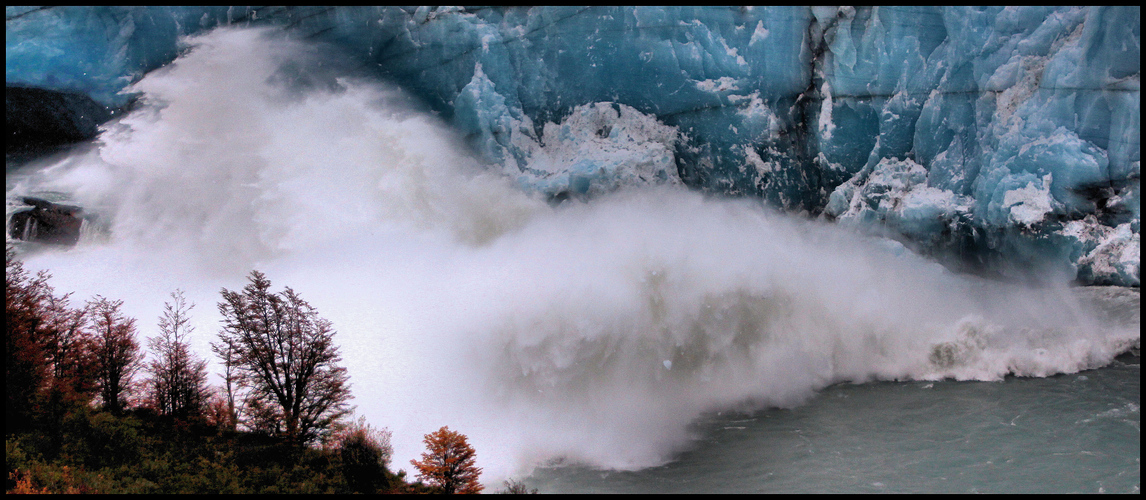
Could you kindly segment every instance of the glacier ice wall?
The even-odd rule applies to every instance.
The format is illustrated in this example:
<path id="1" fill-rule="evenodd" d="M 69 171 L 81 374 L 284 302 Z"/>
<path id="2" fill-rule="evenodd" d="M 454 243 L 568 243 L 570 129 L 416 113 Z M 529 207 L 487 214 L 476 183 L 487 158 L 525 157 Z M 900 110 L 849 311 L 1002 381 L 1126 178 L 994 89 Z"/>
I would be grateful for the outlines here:
<path id="1" fill-rule="evenodd" d="M 467 136 L 473 148 L 528 188 L 554 197 L 587 196 L 627 183 L 680 183 L 712 193 L 760 197 L 775 206 L 882 232 L 957 265 L 1016 275 L 1038 270 L 1075 278 L 1084 283 L 1140 285 L 1140 7 L 597 7 L 515 8 L 403 7 L 97 7 L 6 7 L 6 85 L 81 93 L 113 109 L 130 101 L 119 90 L 178 55 L 180 36 L 235 23 L 279 25 L 301 38 L 335 45 L 365 72 L 395 82 L 415 94 Z"/>

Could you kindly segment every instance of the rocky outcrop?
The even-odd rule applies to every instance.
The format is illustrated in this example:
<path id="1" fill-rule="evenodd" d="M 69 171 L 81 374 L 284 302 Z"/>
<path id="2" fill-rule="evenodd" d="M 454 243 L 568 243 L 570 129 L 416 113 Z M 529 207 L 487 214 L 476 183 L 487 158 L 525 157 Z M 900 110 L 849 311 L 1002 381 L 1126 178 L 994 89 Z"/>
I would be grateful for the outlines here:
<path id="1" fill-rule="evenodd" d="M 9 234 L 12 238 L 20 240 L 51 244 L 73 245 L 77 243 L 79 238 L 83 211 L 81 207 L 57 204 L 42 199 L 31 197 L 24 197 L 21 201 L 32 208 L 13 213 L 9 221 L 8 228 Z"/>
<path id="2" fill-rule="evenodd" d="M 14 86 L 6 86 L 5 93 L 6 115 L 6 136 L 5 147 L 6 157 L 12 158 L 33 157 L 56 149 L 61 146 L 90 139 L 98 134 L 98 125 L 108 120 L 113 114 L 109 108 L 99 104 L 84 94 Z"/>

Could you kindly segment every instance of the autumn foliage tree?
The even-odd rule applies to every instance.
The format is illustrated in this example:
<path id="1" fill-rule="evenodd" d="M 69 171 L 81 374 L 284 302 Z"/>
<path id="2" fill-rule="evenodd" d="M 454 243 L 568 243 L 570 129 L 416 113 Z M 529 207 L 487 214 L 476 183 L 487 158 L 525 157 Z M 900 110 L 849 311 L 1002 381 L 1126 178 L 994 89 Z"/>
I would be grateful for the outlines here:
<path id="1" fill-rule="evenodd" d="M 419 471 L 418 477 L 430 485 L 439 489 L 445 494 L 477 494 L 484 488 L 478 481 L 482 469 L 475 466 L 476 452 L 468 443 L 465 435 L 449 430 L 447 425 L 425 436 L 424 441 L 428 450 L 422 453 L 421 461 L 411 460 L 411 464 Z"/>
<path id="2" fill-rule="evenodd" d="M 211 347 L 225 356 L 225 379 L 232 391 L 215 393 L 202 385 L 206 366 L 189 351 L 189 306 L 177 290 L 159 320 L 160 336 L 148 340 L 156 360 L 148 365 L 150 397 L 162 414 L 193 413 L 197 399 L 205 421 L 235 431 L 236 397 L 241 403 L 246 428 L 271 428 L 300 444 L 322 439 L 323 447 L 288 447 L 282 441 L 241 431 L 228 432 L 141 412 L 123 411 L 134 404 L 141 385 L 132 381 L 144 358 L 136 340 L 136 322 L 123 313 L 123 303 L 98 296 L 77 309 L 70 304 L 71 294 L 58 295 L 48 283 L 48 272 L 28 272 L 9 246 L 6 253 L 5 331 L 6 335 L 6 461 L 9 493 L 214 493 L 479 492 L 471 450 L 461 435 L 437 442 L 445 463 L 461 463 L 461 471 L 444 464 L 426 475 L 436 486 L 406 483 L 404 472 L 389 473 L 390 432 L 369 427 L 364 418 L 345 426 L 350 383 L 333 340 L 333 327 L 291 289 L 275 294 L 263 274 L 252 272 L 249 285 L 240 292 L 223 291 L 221 343 Z"/>
<path id="3" fill-rule="evenodd" d="M 32 276 L 23 268 L 23 263 L 16 259 L 14 249 L 6 245 L 5 299 L 5 332 L 6 336 L 5 357 L 5 372 L 6 392 L 5 421 L 6 433 L 25 428 L 31 424 L 33 410 L 48 373 L 48 366 L 44 356 L 44 347 L 41 334 L 45 327 L 44 303 L 52 294 L 52 289 L 47 283 L 48 275 L 42 272 Z"/>
<path id="4" fill-rule="evenodd" d="M 91 316 L 93 343 L 92 353 L 94 362 L 99 396 L 104 408 L 113 414 L 120 414 L 125 407 L 126 398 L 132 388 L 133 377 L 142 364 L 143 355 L 136 340 L 136 320 L 125 316 L 121 310 L 123 300 L 113 301 L 98 295 L 88 303 L 88 309 Z"/>
<path id="5" fill-rule="evenodd" d="M 264 274 L 252 270 L 247 286 L 240 292 L 223 289 L 219 310 L 223 318 L 223 327 L 219 334 L 220 344 L 212 344 L 212 349 L 223 358 L 223 364 L 237 368 L 237 384 L 246 390 L 244 410 L 248 415 L 248 426 L 281 435 L 298 444 L 326 439 L 350 411 L 348 401 L 350 397 L 348 376 L 345 368 L 338 365 L 341 358 L 333 339 L 335 332 L 330 321 L 319 317 L 317 311 L 289 287 L 277 294 L 270 291 L 271 284 Z"/>
<path id="6" fill-rule="evenodd" d="M 91 337 L 86 328 L 87 322 L 86 310 L 69 307 L 69 294 L 57 295 L 48 283 L 49 274 L 43 271 L 32 276 L 23 267 L 23 263 L 16 259 L 14 250 L 9 245 L 6 249 L 5 303 L 6 357 L 6 430 L 10 431 L 25 428 L 30 424 L 34 413 L 49 417 L 46 425 L 56 428 L 66 408 L 78 404 L 87 404 L 93 396 L 93 370 Z"/>
<path id="7" fill-rule="evenodd" d="M 172 302 L 166 302 L 158 323 L 160 335 L 148 339 L 149 347 L 155 357 L 148 365 L 149 372 L 148 389 L 152 406 L 160 414 L 184 418 L 200 416 L 206 408 L 210 394 L 207 384 L 206 361 L 197 358 L 190 350 L 189 335 L 194 329 L 190 324 L 189 312 L 195 304 L 188 305 L 181 291 L 177 290 L 171 294 Z"/>
<path id="8" fill-rule="evenodd" d="M 70 293 L 62 296 L 49 296 L 45 302 L 45 328 L 42 334 L 45 360 L 48 364 L 49 368 L 46 390 L 51 401 L 65 401 L 83 404 L 89 403 L 94 395 L 95 382 L 94 377 L 95 361 L 93 356 L 94 338 L 88 328 L 89 316 L 87 308 L 71 308 L 69 302 Z"/>
<path id="9" fill-rule="evenodd" d="M 89 405 L 94 397 L 97 384 L 95 373 L 97 367 L 94 355 L 95 340 L 88 328 L 88 308 L 71 308 L 69 302 L 70 293 L 60 296 L 50 294 L 43 303 L 44 327 L 40 333 L 40 340 L 43 347 L 43 355 L 48 367 L 47 377 L 41 391 L 40 416 L 47 435 L 51 438 L 52 450 L 58 451 L 63 444 L 63 425 L 66 415 L 72 410 Z"/>

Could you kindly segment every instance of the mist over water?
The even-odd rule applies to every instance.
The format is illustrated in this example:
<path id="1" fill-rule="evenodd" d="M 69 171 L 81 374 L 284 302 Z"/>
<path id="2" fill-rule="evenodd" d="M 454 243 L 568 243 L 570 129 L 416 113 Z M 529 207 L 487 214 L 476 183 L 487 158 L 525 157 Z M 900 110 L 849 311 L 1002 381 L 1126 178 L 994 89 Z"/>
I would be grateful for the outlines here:
<path id="1" fill-rule="evenodd" d="M 421 436 L 444 425 L 469 435 L 488 486 L 557 457 L 607 468 L 635 469 L 662 463 L 689 444 L 688 424 L 701 413 L 728 407 L 797 406 L 819 389 L 840 381 L 899 380 L 997 380 L 1008 374 L 1038 377 L 1102 366 L 1140 340 L 1138 330 L 1112 327 L 1095 319 L 1065 286 L 1029 289 L 954 275 L 894 243 L 859 236 L 832 225 L 791 219 L 750 201 L 707 198 L 682 187 L 633 185 L 587 202 L 567 202 L 554 207 L 517 189 L 495 169 L 481 165 L 446 125 L 393 89 L 331 70 L 322 51 L 268 31 L 228 28 L 190 39 L 187 54 L 134 85 L 144 100 L 130 115 L 107 125 L 96 146 L 10 182 L 9 193 L 60 192 L 101 219 L 76 247 L 25 254 L 29 269 L 50 269 L 54 286 L 81 301 L 95 294 L 124 300 L 126 312 L 139 320 L 140 336 L 152 336 L 164 301 L 178 287 L 195 303 L 193 348 L 206 359 L 218 329 L 219 288 L 241 289 L 251 268 L 265 272 L 277 290 L 290 285 L 335 324 L 359 413 L 394 432 L 394 469 L 406 468 L 422 449 Z"/>

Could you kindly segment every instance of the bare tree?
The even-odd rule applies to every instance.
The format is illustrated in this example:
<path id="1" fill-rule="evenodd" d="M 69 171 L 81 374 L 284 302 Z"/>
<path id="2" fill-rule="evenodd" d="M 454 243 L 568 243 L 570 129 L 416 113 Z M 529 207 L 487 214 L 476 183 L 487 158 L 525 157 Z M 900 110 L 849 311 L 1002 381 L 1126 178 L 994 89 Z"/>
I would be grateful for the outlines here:
<path id="1" fill-rule="evenodd" d="M 92 316 L 93 344 L 92 353 L 94 357 L 99 395 L 105 409 L 115 414 L 121 413 L 125 406 L 125 399 L 132 385 L 132 378 L 141 365 L 143 356 L 135 338 L 136 334 L 135 319 L 126 317 L 121 311 L 123 300 L 112 301 L 98 295 L 88 303 L 88 310 Z"/>
<path id="2" fill-rule="evenodd" d="M 216 344 L 211 342 L 211 348 L 222 360 L 224 367 L 224 371 L 221 375 L 224 381 L 222 393 L 218 395 L 223 406 L 223 415 L 216 419 L 221 426 L 233 431 L 235 431 L 243 411 L 239 384 L 239 374 L 235 364 L 236 358 L 230 345 L 225 343 Z"/>
<path id="3" fill-rule="evenodd" d="M 223 362 L 237 368 L 236 382 L 245 390 L 245 402 L 252 427 L 272 431 L 300 444 L 325 440 L 351 411 L 347 406 L 350 396 L 347 369 L 337 365 L 341 358 L 333 339 L 335 334 L 331 322 L 318 316 L 318 312 L 288 286 L 280 294 L 270 293 L 271 282 L 259 271 L 251 271 L 248 284 L 241 293 L 222 289 L 223 301 L 217 305 L 223 317 L 223 329 L 219 332 L 220 344 L 213 344 L 214 351 L 225 355 Z"/>
<path id="4" fill-rule="evenodd" d="M 148 386 L 152 402 L 158 413 L 185 418 L 200 415 L 207 403 L 208 395 L 206 361 L 198 359 L 191 352 L 188 337 L 194 329 L 190 324 L 189 312 L 195 304 L 188 305 L 180 289 L 171 294 L 172 302 L 166 302 L 158 324 L 161 335 L 147 339 L 149 346 L 156 358 L 147 366 L 151 375 Z"/>
<path id="5" fill-rule="evenodd" d="M 496 491 L 499 494 L 537 494 L 538 490 L 535 488 L 530 489 L 522 482 L 511 478 L 504 481 L 503 482 L 505 489 Z"/>

